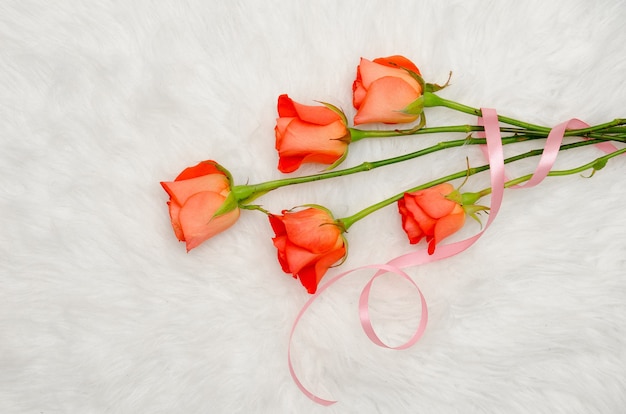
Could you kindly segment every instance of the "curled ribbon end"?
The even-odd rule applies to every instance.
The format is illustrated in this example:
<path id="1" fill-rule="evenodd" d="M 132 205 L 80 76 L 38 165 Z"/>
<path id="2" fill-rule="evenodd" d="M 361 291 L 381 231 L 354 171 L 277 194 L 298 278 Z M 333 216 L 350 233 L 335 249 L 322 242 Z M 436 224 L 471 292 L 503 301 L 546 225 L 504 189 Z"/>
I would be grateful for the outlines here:
<path id="1" fill-rule="evenodd" d="M 338 402 L 338 401 L 324 399 L 317 396 L 304 387 L 304 386 L 299 379 L 296 374 L 291 360 L 291 352 L 289 348 L 288 355 L 288 365 L 291 376 L 294 382 L 300 391 L 308 398 L 314 402 L 320 405 L 325 406 L 329 406 L 334 404 Z"/>

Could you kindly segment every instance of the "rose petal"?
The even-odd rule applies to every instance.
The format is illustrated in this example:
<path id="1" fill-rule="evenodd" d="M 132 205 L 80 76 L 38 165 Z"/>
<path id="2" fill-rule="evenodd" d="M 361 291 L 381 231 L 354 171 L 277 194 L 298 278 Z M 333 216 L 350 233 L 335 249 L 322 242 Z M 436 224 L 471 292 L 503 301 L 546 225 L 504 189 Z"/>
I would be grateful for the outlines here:
<path id="1" fill-rule="evenodd" d="M 400 55 L 393 55 L 393 56 L 377 58 L 372 61 L 382 65 L 393 67 L 399 67 L 407 69 L 412 71 L 419 75 L 421 75 L 420 71 L 414 63 L 405 57 Z"/>
<path id="2" fill-rule="evenodd" d="M 319 253 L 314 253 L 307 249 L 292 243 L 290 239 L 288 239 L 284 249 L 286 259 L 289 268 L 289 272 L 293 273 L 294 275 L 299 273 L 302 269 L 315 261 L 319 257 Z"/>
<path id="3" fill-rule="evenodd" d="M 238 218 L 240 213 L 238 208 L 225 214 L 215 217 L 213 215 L 223 203 L 225 199 L 223 196 L 209 191 L 204 191 L 190 196 L 182 206 L 179 215 L 179 220 L 185 239 L 187 246 L 187 251 L 193 249 L 206 240 L 225 230 L 234 224 Z"/>
<path id="4" fill-rule="evenodd" d="M 169 201 L 167 202 L 169 209 L 169 213 L 172 226 L 176 236 L 179 241 L 185 241 L 184 235 L 179 221 L 180 206 L 175 202 Z"/>
<path id="5" fill-rule="evenodd" d="M 206 160 L 208 161 L 203 161 L 196 165 L 185 169 L 176 177 L 175 181 L 179 181 L 199 177 L 205 175 L 216 174 L 220 174 L 224 175 L 224 173 L 217 168 L 217 162 L 210 160 Z"/>
<path id="6" fill-rule="evenodd" d="M 285 251 L 286 246 L 287 242 L 287 238 L 284 236 L 278 236 L 272 239 L 274 245 L 277 249 L 277 254 L 278 260 L 281 266 L 282 271 L 286 273 L 291 273 Z M 294 278 L 296 277 L 294 274 Z"/>
<path id="7" fill-rule="evenodd" d="M 434 239 L 435 243 L 438 243 L 445 238 L 455 233 L 460 230 L 463 226 L 465 222 L 465 213 L 460 205 L 457 204 L 457 207 L 453 213 L 442 218 L 437 221 L 434 232 Z"/>
<path id="8" fill-rule="evenodd" d="M 339 139 L 348 133 L 342 121 L 337 121 L 326 126 L 315 126 L 308 124 L 294 118 L 284 131 L 283 135 L 279 136 L 279 132 L 277 129 L 277 143 L 276 148 L 279 153 L 279 165 L 278 167 L 281 172 L 291 172 L 296 170 L 303 162 L 331 164 L 342 157 L 347 149 L 348 144 Z"/>
<path id="9" fill-rule="evenodd" d="M 347 133 L 345 126 L 340 120 L 325 126 L 314 126 L 298 120 L 293 120 L 286 129 L 280 146 L 279 151 L 287 154 L 296 152 L 300 153 L 304 152 L 308 153 L 322 151 L 344 154 L 347 144 L 339 139 Z"/>
<path id="10" fill-rule="evenodd" d="M 296 171 L 302 164 L 304 157 L 300 156 L 294 156 L 290 157 L 286 156 L 279 156 L 278 170 L 283 173 L 290 173 Z"/>
<path id="11" fill-rule="evenodd" d="M 302 121 L 316 125 L 327 125 L 341 119 L 341 117 L 335 112 L 325 106 L 313 106 L 301 104 L 292 100 L 286 95 L 280 95 L 278 102 L 278 112 L 280 117 L 296 117 Z"/>
<path id="12" fill-rule="evenodd" d="M 330 267 L 339 261 L 345 256 L 346 251 L 342 241 L 340 246 L 319 258 L 312 266 L 307 266 L 300 271 L 298 275 L 302 285 L 306 288 L 308 293 L 312 294 L 315 293 L 320 282 L 323 277 L 327 272 Z"/>
<path id="13" fill-rule="evenodd" d="M 277 237 L 286 235 L 285 227 L 282 221 L 282 216 L 279 216 L 271 214 L 268 217 L 272 229 Z"/>
<path id="14" fill-rule="evenodd" d="M 433 234 L 434 228 L 436 224 L 436 220 L 427 215 L 417 203 L 414 196 L 409 194 L 404 196 L 406 207 L 409 213 L 411 218 L 416 222 L 420 229 L 423 234 L 428 236 Z"/>
<path id="15" fill-rule="evenodd" d="M 295 245 L 302 247 L 312 252 L 317 253 L 324 252 L 332 248 L 341 234 L 341 230 L 338 227 L 326 212 L 312 208 L 292 213 L 293 214 L 286 214 L 283 220 L 289 240 Z"/>
<path id="16" fill-rule="evenodd" d="M 297 120 L 297 118 L 289 118 L 285 117 L 283 118 L 279 118 L 276 120 L 275 133 L 275 147 L 278 151 L 283 144 L 283 140 L 288 129 L 288 128 L 292 121 Z"/>
<path id="17" fill-rule="evenodd" d="M 416 220 L 415 220 L 406 206 L 406 196 L 398 201 L 398 206 L 402 221 L 402 227 L 407 235 L 411 244 L 415 244 L 419 242 L 422 238 L 424 234 Z"/>
<path id="18" fill-rule="evenodd" d="M 365 97 L 367 92 L 366 88 L 363 86 L 360 73 L 360 67 L 357 67 L 357 75 L 352 87 L 353 93 L 353 106 L 357 109 L 359 109 L 361 104 Z"/>
<path id="19" fill-rule="evenodd" d="M 420 206 L 427 215 L 435 219 L 438 219 L 451 213 L 458 204 L 455 202 L 444 197 L 450 193 L 455 189 L 451 184 L 446 183 L 424 190 L 420 191 L 414 194 L 416 203 Z"/>
<path id="20" fill-rule="evenodd" d="M 374 82 L 384 77 L 393 77 L 404 81 L 419 97 L 422 92 L 421 87 L 417 81 L 404 69 L 378 63 L 370 61 L 366 59 L 361 59 L 359 69 L 361 76 L 361 80 L 363 87 L 369 90 Z"/>
<path id="21" fill-rule="evenodd" d="M 227 177 L 222 174 L 212 174 L 180 181 L 168 182 L 161 182 L 162 187 L 164 188 L 173 200 L 180 205 L 184 205 L 188 198 L 196 193 L 204 191 L 210 191 L 216 193 L 222 193 L 228 190 L 230 185 Z"/>
<path id="22" fill-rule="evenodd" d="M 421 95 L 405 81 L 396 77 L 387 76 L 378 79 L 370 85 L 365 98 L 361 103 L 354 120 L 355 125 L 366 123 L 382 122 L 385 123 L 406 123 L 415 121 L 420 115 L 408 114 L 401 112 L 405 107 L 418 98 Z"/>
<path id="23" fill-rule="evenodd" d="M 278 97 L 277 110 L 280 117 L 287 117 L 294 118 L 298 116 L 294 106 L 294 101 L 290 98 L 289 98 L 287 94 L 283 94 Z"/>

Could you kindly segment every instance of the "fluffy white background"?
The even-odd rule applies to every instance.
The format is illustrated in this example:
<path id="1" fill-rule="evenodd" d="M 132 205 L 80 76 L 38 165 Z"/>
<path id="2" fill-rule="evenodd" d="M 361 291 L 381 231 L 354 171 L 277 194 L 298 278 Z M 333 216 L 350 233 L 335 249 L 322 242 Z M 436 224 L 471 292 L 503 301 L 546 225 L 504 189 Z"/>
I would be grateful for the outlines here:
<path id="1" fill-rule="evenodd" d="M 624 184 L 626 157 L 613 160 L 590 180 L 577 176 L 550 179 L 533 189 L 507 191 L 500 215 L 479 242 L 466 252 L 445 261 L 407 270 L 423 290 L 430 308 L 430 322 L 423 340 L 407 351 L 389 351 L 373 345 L 361 331 L 356 310 L 358 294 L 371 273 L 358 271 L 326 291 L 303 320 L 294 338 L 294 364 L 304 383 L 320 396 L 340 400 L 328 409 L 311 403 L 293 384 L 286 365 L 287 338 L 294 318 L 308 297 L 299 283 L 279 270 L 266 217 L 247 211 L 233 228 L 187 254 L 170 229 L 161 180 L 170 180 L 182 169 L 203 159 L 216 159 L 232 171 L 238 184 L 279 178 L 273 133 L 277 95 L 284 93 L 305 104 L 320 100 L 338 104 L 351 115 L 351 84 L 359 58 L 403 54 L 416 62 L 428 81 L 441 82 L 452 69 L 454 82 L 441 96 L 549 126 L 575 116 L 594 124 L 626 116 L 626 8 L 621 0 L 389 1 L 378 0 L 320 1 L 81 1 L 3 0 L 0 11 L 0 413 L 503 413 L 619 413 L 626 404 L 626 225 Z M 480 164 L 476 149 L 465 148 L 343 179 L 279 190 L 259 200 L 273 212 L 305 203 L 321 203 L 342 217 L 409 186 L 464 168 L 465 156 Z M 410 250 L 394 208 L 388 208 L 355 225 L 349 233 L 350 259 L 328 276 L 365 264 L 381 263 Z M 416 325 L 417 293 L 402 279 L 389 277 L 376 284 L 372 307 L 380 335 L 394 345 L 403 342 Z M 345 166 L 419 149 L 445 137 L 420 137 L 354 144 Z M 473 118 L 438 109 L 428 111 L 430 125 L 474 122 Z M 588 147 L 559 156 L 559 167 L 574 166 L 601 154 Z M 464 187 L 476 191 L 487 183 L 486 177 L 476 177 Z M 455 240 L 478 232 L 471 222 Z M 531 171 L 530 163 L 511 168 L 513 172 Z"/>

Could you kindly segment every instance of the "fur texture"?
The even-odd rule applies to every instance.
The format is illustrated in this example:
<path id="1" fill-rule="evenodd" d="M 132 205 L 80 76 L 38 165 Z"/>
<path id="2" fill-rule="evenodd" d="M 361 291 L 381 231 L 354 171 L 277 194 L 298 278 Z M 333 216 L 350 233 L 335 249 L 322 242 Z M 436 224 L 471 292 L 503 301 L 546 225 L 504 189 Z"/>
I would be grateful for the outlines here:
<path id="1" fill-rule="evenodd" d="M 326 408 L 313 404 L 293 384 L 286 363 L 287 340 L 294 318 L 309 297 L 299 283 L 280 271 L 267 219 L 258 212 L 244 212 L 236 226 L 188 253 L 174 237 L 167 215 L 166 194 L 158 184 L 203 159 L 215 159 L 231 170 L 238 184 L 279 178 L 273 132 L 278 94 L 287 93 L 301 103 L 332 102 L 351 115 L 351 85 L 359 59 L 402 54 L 415 61 L 428 81 L 442 83 L 453 70 L 452 85 L 440 95 L 474 106 L 494 107 L 502 114 L 550 126 L 575 116 L 594 124 L 626 116 L 625 6 L 621 0 L 442 1 L 434 0 L 209 1 L 99 2 L 4 0 L 0 8 L 0 308 L 0 413 L 620 413 L 626 405 L 626 225 L 624 184 L 626 157 L 615 159 L 590 179 L 578 175 L 549 179 L 534 189 L 507 191 L 499 217 L 475 246 L 455 257 L 407 271 L 425 293 L 431 315 L 426 333 L 417 345 L 405 351 L 386 350 L 371 344 L 360 329 L 356 308 L 359 292 L 372 273 L 358 271 L 328 289 L 304 317 L 293 339 L 294 367 L 309 390 L 340 403 Z M 258 200 L 271 212 L 307 203 L 323 204 L 341 218 L 403 189 L 464 168 L 466 155 L 475 166 L 483 161 L 475 148 L 461 148 L 355 176 L 278 190 Z M 349 229 L 349 259 L 327 277 L 361 265 L 384 262 L 413 249 L 402 232 L 395 206 L 376 213 Z M 392 344 L 403 343 L 417 324 L 418 296 L 406 282 L 390 275 L 375 284 L 371 308 L 380 337 Z M 345 166 L 404 153 L 445 139 L 439 135 L 360 142 L 352 146 Z M 430 125 L 473 123 L 473 118 L 437 108 L 427 111 Z M 601 154 L 589 147 L 560 154 L 557 167 L 577 166 Z M 487 176 L 475 176 L 464 187 L 475 191 L 487 185 Z M 533 161 L 510 166 L 511 175 L 532 171 Z M 470 221 L 456 240 L 477 233 L 479 226 Z M 317 172 L 320 166 L 309 166 L 297 174 Z"/>

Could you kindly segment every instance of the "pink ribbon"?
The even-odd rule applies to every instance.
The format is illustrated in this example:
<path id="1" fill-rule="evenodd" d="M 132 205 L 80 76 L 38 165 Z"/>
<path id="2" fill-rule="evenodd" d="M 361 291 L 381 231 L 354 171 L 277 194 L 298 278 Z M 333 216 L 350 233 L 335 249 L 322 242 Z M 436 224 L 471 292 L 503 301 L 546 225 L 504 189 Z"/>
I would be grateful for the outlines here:
<path id="1" fill-rule="evenodd" d="M 479 233 L 462 241 L 438 246 L 433 254 L 429 255 L 425 248 L 395 258 L 384 264 L 362 266 L 342 273 L 332 278 L 318 288 L 317 292 L 309 298 L 296 317 L 289 336 L 288 351 L 288 367 L 293 380 L 301 391 L 309 398 L 320 405 L 328 406 L 338 402 L 321 398 L 308 390 L 301 382 L 296 374 L 292 363 L 291 352 L 292 338 L 300 319 L 316 299 L 329 287 L 339 280 L 355 271 L 365 269 L 378 269 L 363 289 L 360 296 L 358 308 L 361 326 L 369 339 L 377 345 L 385 348 L 401 350 L 411 347 L 421 338 L 425 331 L 428 318 L 428 312 L 425 298 L 415 282 L 402 268 L 434 262 L 460 253 L 475 243 L 489 227 L 499 212 L 503 197 L 505 180 L 504 158 L 498 118 L 495 109 L 481 108 L 482 118 L 479 118 L 479 125 L 484 125 L 484 135 L 486 139 L 486 148 L 484 148 L 490 167 L 490 177 L 492 190 L 490 212 L 487 222 Z M 386 344 L 379 338 L 374 329 L 369 314 L 369 297 L 372 285 L 377 278 L 386 273 L 395 273 L 410 282 L 418 292 L 421 304 L 420 322 L 413 336 L 403 344 L 393 347 Z M 525 183 L 511 188 L 528 188 L 537 185 L 548 175 L 554 164 L 566 130 L 589 127 L 589 125 L 577 119 L 573 119 L 553 127 L 547 138 L 545 146 L 537 166 L 530 180 Z M 618 149 L 612 143 L 605 142 L 596 145 L 603 151 L 609 153 Z"/>
<path id="2" fill-rule="evenodd" d="M 359 302 L 359 312 L 363 329 L 372 342 L 380 346 L 392 349 L 405 349 L 416 343 L 423 334 L 425 330 L 427 322 L 427 306 L 423 295 L 416 284 L 410 276 L 400 269 L 390 264 L 379 264 L 377 265 L 367 265 L 350 270 L 333 277 L 324 284 L 319 286 L 315 294 L 313 294 L 301 309 L 294 320 L 289 337 L 288 350 L 288 367 L 293 380 L 301 391 L 309 398 L 313 401 L 321 405 L 328 406 L 338 402 L 336 401 L 323 399 L 310 392 L 301 382 L 296 374 L 292 363 L 291 354 L 291 349 L 292 339 L 296 328 L 301 318 L 316 299 L 329 287 L 347 275 L 356 271 L 364 269 L 378 269 L 378 271 L 370 280 L 363 290 Z M 369 317 L 368 300 L 371 287 L 375 279 L 384 274 L 389 272 L 397 274 L 411 283 L 416 289 L 420 297 L 422 306 L 421 309 L 420 322 L 415 333 L 407 343 L 396 347 L 389 347 L 380 340 L 374 331 Z"/>
<path id="3" fill-rule="evenodd" d="M 546 140 L 541 157 L 534 173 L 529 181 L 522 185 L 517 185 L 509 187 L 517 189 L 534 187 L 546 178 L 548 174 L 551 170 L 554 164 L 564 137 L 566 130 L 571 129 L 581 129 L 590 127 L 590 125 L 578 119 L 573 118 L 552 128 Z M 611 142 L 602 142 L 594 145 L 603 151 L 608 154 L 618 149 Z M 484 146 L 481 147 L 489 160 L 489 157 Z M 479 119 L 479 125 L 483 125 L 481 117 Z M 479 133 L 478 136 L 484 137 L 484 134 Z"/>

